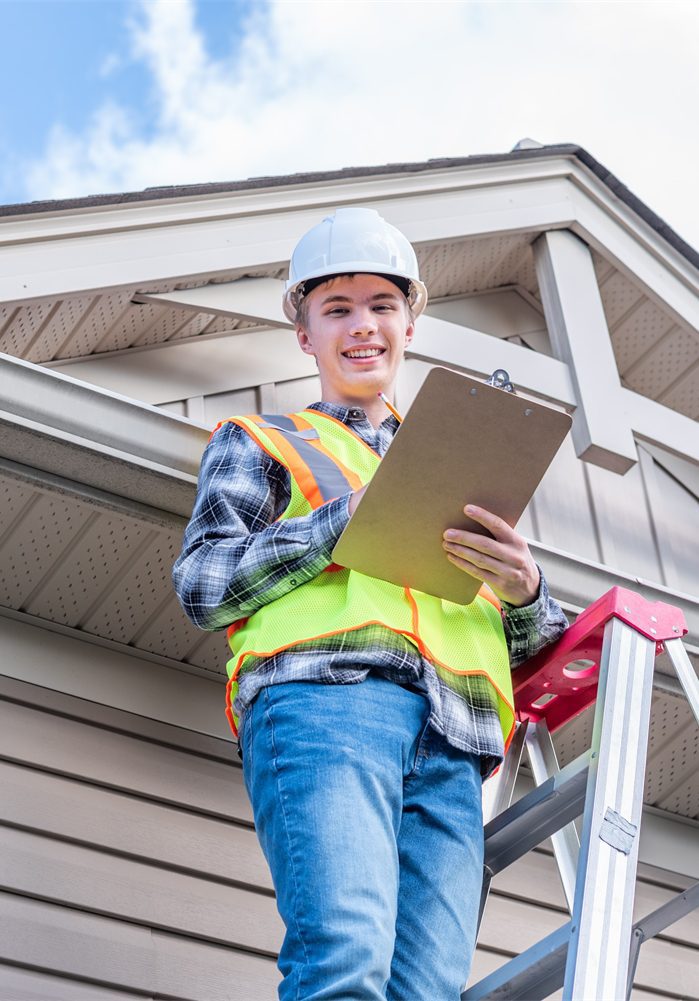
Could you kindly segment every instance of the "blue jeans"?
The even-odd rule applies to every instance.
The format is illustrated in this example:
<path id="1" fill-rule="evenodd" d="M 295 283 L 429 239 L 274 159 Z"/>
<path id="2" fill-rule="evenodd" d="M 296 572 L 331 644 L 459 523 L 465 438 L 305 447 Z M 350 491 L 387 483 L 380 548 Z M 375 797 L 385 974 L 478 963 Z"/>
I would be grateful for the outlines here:
<path id="1" fill-rule="evenodd" d="M 246 712 L 241 735 L 244 775 L 262 848 L 269 863 L 286 932 L 279 958 L 281 1001 L 386 1001 L 457 1001 L 468 977 L 475 938 L 482 876 L 483 844 L 479 758 L 451 747 L 428 725 L 429 707 L 425 696 L 371 674 L 362 684 L 330 685 L 300 682 L 266 686 Z"/>

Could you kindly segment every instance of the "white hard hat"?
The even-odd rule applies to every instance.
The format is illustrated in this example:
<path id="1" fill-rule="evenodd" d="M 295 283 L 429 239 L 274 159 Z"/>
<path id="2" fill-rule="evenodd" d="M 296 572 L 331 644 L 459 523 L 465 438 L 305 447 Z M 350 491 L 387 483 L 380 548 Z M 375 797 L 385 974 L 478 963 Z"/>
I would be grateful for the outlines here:
<path id="1" fill-rule="evenodd" d="M 284 314 L 294 323 L 301 299 L 320 283 L 313 279 L 324 279 L 343 274 L 366 273 L 384 276 L 398 285 L 406 296 L 416 318 L 423 311 L 427 302 L 427 290 L 420 280 L 417 259 L 411 244 L 400 231 L 388 223 L 373 209 L 349 207 L 336 209 L 334 215 L 326 217 L 302 237 L 293 251 L 283 301 Z"/>

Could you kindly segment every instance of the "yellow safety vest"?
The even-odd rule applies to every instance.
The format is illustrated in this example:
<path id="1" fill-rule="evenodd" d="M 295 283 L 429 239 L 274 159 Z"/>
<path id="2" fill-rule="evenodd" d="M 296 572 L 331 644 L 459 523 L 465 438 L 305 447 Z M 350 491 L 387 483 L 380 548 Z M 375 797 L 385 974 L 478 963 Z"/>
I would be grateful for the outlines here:
<path id="1" fill-rule="evenodd" d="M 513 690 L 499 601 L 485 584 L 471 605 L 461 605 L 332 565 L 323 572 L 230 626 L 227 634 L 233 657 L 229 660 L 226 713 L 233 731 L 237 736 L 237 723 L 232 708 L 240 674 L 250 658 L 266 658 L 304 643 L 377 624 L 405 636 L 435 668 L 439 676 L 455 691 L 466 696 L 468 688 L 463 679 L 472 674 L 486 677 L 494 691 L 506 747 L 514 730 Z M 261 415 L 229 418 L 290 473 L 291 499 L 280 520 L 307 514 L 319 506 L 368 483 L 381 459 L 350 427 L 328 415 L 311 409 L 289 415 Z"/>

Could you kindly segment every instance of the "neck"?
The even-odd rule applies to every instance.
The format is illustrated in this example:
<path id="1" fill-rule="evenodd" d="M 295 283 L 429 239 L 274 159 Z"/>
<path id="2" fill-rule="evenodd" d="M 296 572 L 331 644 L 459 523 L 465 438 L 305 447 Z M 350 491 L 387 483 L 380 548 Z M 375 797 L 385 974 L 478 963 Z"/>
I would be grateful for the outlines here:
<path id="1" fill-rule="evenodd" d="M 385 421 L 391 411 L 379 394 L 380 384 L 356 393 L 339 391 L 331 386 L 323 385 L 321 378 L 320 383 L 321 398 L 327 403 L 335 403 L 339 406 L 351 407 L 356 406 L 364 410 L 370 423 L 377 427 Z M 395 393 L 395 385 L 387 385 L 384 391 L 393 404 Z"/>
<path id="2" fill-rule="evenodd" d="M 389 416 L 390 412 L 383 401 L 375 394 L 353 398 L 330 393 L 322 393 L 322 401 L 350 408 L 361 408 L 365 413 L 367 418 L 374 428 L 378 428 L 383 421 Z M 386 391 L 386 396 L 393 402 L 393 394 Z"/>

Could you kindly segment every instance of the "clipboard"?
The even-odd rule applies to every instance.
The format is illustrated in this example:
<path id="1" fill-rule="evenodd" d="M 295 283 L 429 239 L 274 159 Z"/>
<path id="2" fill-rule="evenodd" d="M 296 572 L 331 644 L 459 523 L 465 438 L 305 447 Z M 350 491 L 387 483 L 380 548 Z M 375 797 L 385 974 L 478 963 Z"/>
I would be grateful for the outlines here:
<path id="1" fill-rule="evenodd" d="M 488 534 L 487 529 L 465 516 L 463 506 L 469 502 L 492 511 L 514 527 L 568 432 L 573 419 L 565 413 L 438 366 L 429 372 L 409 411 L 332 553 L 333 562 L 367 575 L 465 605 L 474 599 L 482 582 L 451 565 L 442 546 L 442 534 L 448 527 Z"/>

